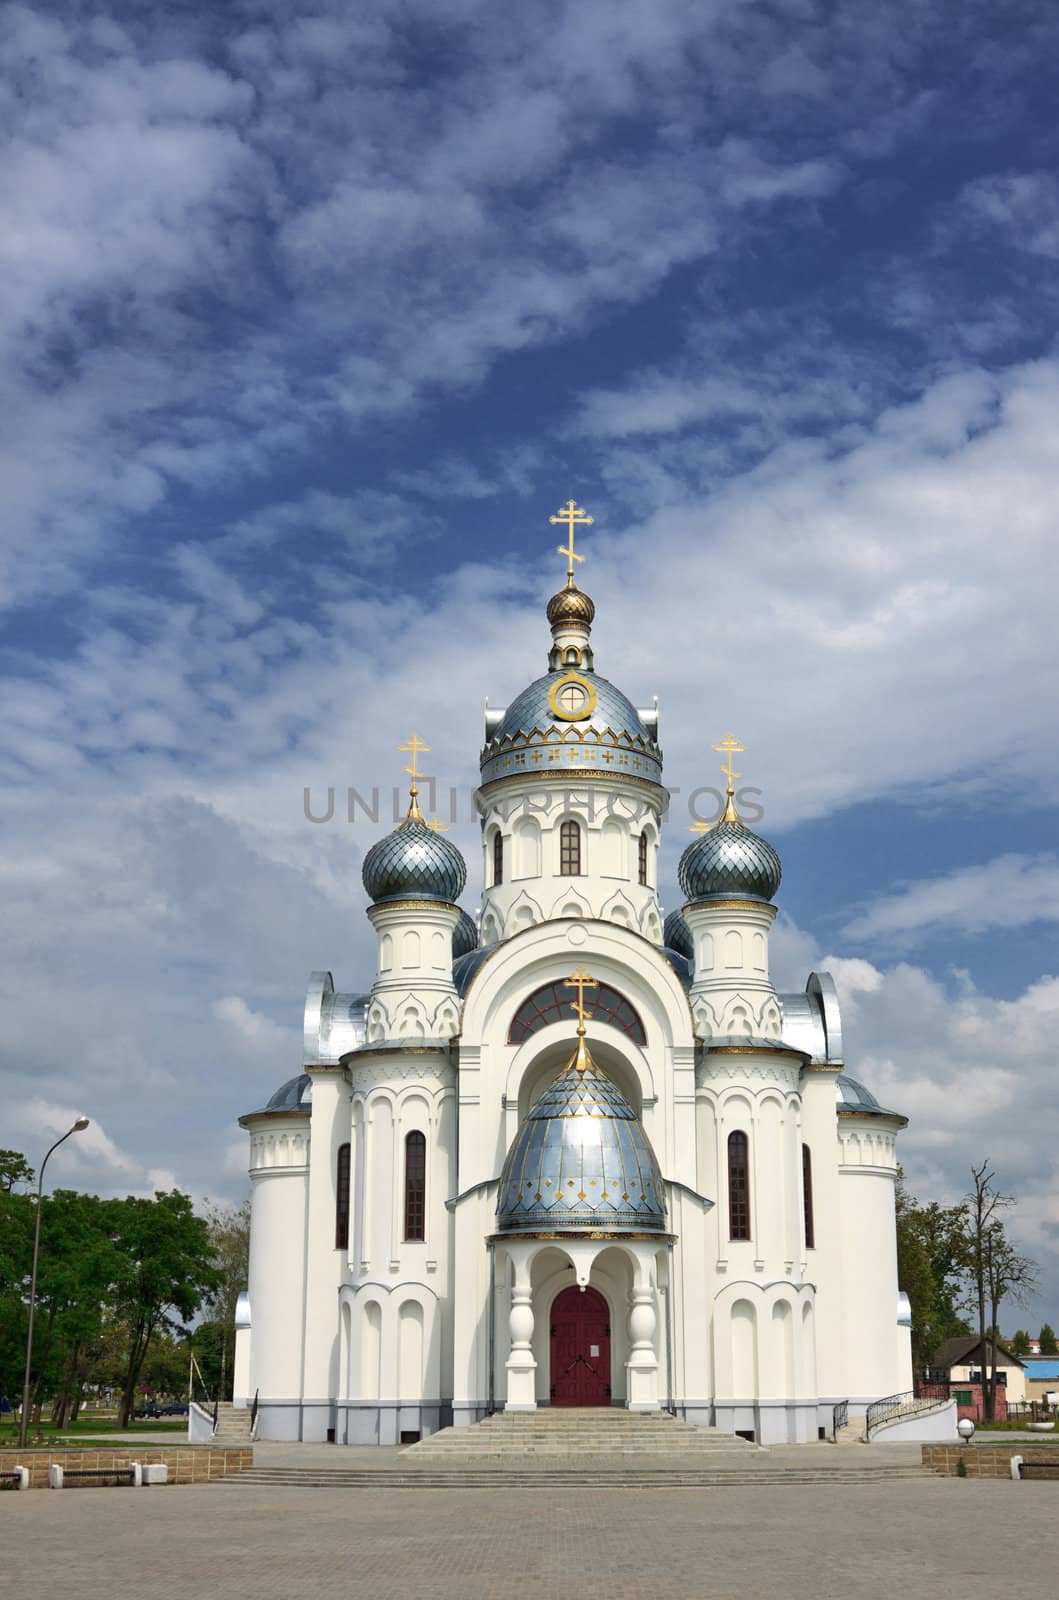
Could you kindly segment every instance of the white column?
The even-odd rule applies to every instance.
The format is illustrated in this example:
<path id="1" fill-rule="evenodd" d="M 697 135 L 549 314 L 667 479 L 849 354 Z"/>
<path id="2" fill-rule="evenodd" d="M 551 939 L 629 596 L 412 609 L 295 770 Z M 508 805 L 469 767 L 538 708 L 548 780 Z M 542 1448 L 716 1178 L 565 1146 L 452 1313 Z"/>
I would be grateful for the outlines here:
<path id="1" fill-rule="evenodd" d="M 627 1406 L 630 1411 L 651 1411 L 659 1409 L 659 1364 L 656 1351 L 658 1320 L 655 1291 L 651 1281 L 652 1249 L 647 1245 L 632 1246 L 634 1276 L 628 1325 L 630 1352 L 626 1365 L 627 1379 Z"/>
<path id="2" fill-rule="evenodd" d="M 513 1411 L 531 1411 L 536 1409 L 535 1390 L 536 1363 L 532 1349 L 534 1322 L 529 1252 L 524 1247 L 508 1246 L 515 1277 L 511 1294 L 509 1321 L 511 1349 L 507 1364 L 507 1396 L 505 1409 Z"/>

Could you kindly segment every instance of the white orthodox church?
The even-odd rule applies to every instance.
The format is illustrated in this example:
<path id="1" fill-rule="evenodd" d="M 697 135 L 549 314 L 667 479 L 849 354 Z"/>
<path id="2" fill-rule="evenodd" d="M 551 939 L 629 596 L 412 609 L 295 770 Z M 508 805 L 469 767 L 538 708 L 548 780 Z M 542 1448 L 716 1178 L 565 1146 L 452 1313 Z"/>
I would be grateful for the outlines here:
<path id="1" fill-rule="evenodd" d="M 874 1400 L 912 1388 L 908 1304 L 898 1287 L 895 1234 L 896 1135 L 906 1122 L 845 1073 L 838 1001 L 828 974 L 811 973 L 802 994 L 778 994 L 769 976 L 769 937 L 782 870 L 776 850 L 739 819 L 727 738 L 728 805 L 720 822 L 691 840 L 678 863 L 683 906 L 662 920 L 656 865 L 666 804 L 657 706 L 644 711 L 597 671 L 589 638 L 595 605 L 574 581 L 573 526 L 585 518 L 569 503 L 568 583 L 547 605 L 552 640 L 546 667 L 504 710 L 487 710 L 479 795 L 485 875 L 478 922 L 459 904 L 467 873 L 460 851 L 419 812 L 413 737 L 411 803 L 405 821 L 369 849 L 362 865 L 378 959 L 368 993 L 336 992 L 330 972 L 312 973 L 305 1006 L 303 1070 L 240 1123 L 249 1132 L 252 1209 L 249 1282 L 237 1334 L 236 1403 L 257 1399 L 259 1438 L 390 1444 L 477 1422 L 493 1411 L 569 1405 L 659 1410 L 770 1442 L 816 1440 L 844 1400 L 854 1416 Z"/>

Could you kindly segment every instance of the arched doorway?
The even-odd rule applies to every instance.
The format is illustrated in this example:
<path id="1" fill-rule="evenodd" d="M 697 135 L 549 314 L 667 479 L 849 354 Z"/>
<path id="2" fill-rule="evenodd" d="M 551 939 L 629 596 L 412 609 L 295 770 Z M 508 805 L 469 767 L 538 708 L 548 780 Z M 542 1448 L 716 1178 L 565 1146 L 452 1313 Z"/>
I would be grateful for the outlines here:
<path id="1" fill-rule="evenodd" d="M 571 1285 L 560 1292 L 552 1303 L 550 1337 L 551 1402 L 556 1406 L 609 1406 L 611 1399 L 610 1315 L 606 1300 L 596 1289 Z"/>

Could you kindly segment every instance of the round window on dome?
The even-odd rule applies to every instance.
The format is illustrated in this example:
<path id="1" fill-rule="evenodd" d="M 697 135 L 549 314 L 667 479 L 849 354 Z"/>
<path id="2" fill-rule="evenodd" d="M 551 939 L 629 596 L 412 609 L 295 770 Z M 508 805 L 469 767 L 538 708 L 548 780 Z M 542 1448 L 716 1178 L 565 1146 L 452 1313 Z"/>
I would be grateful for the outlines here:
<path id="1" fill-rule="evenodd" d="M 571 671 L 556 680 L 549 693 L 549 706 L 555 717 L 565 721 L 581 720 L 591 715 L 597 700 L 596 692 L 592 684 L 579 674 Z"/>

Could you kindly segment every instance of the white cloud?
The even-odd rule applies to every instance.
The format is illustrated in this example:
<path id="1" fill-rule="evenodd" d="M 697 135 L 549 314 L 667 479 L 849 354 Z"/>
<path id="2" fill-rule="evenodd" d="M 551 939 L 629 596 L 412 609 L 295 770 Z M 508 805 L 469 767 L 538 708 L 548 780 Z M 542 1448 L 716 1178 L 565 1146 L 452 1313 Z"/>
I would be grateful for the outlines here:
<path id="1" fill-rule="evenodd" d="M 286 1056 L 287 1060 L 293 1060 L 298 1047 L 298 1042 L 291 1029 L 282 1027 L 266 1014 L 252 1010 L 240 996 L 230 995 L 216 1000 L 211 1008 L 214 1018 L 242 1045 L 251 1047 L 260 1057 L 278 1053 Z"/>
<path id="2" fill-rule="evenodd" d="M 1000 174 L 974 180 L 963 189 L 958 202 L 959 209 L 980 227 L 1005 233 L 1010 243 L 1031 253 L 1050 259 L 1059 259 L 1059 183 L 1052 172 Z"/>
<path id="3" fill-rule="evenodd" d="M 942 877 L 914 882 L 870 903 L 864 912 L 845 925 L 844 936 L 859 940 L 910 937 L 920 933 L 953 930 L 965 933 L 981 933 L 991 928 L 1024 926 L 1037 921 L 1059 921 L 1059 860 L 1052 854 L 1033 856 L 1009 853 L 984 864 L 959 868 Z"/>

